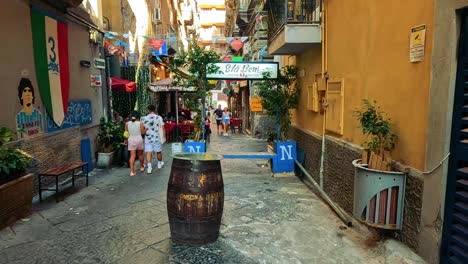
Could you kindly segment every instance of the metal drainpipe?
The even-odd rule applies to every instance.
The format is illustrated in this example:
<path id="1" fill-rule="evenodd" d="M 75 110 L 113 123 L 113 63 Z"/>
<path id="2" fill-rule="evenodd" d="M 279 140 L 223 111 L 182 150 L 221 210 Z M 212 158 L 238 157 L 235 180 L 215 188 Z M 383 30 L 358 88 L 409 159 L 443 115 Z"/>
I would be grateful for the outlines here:
<path id="1" fill-rule="evenodd" d="M 328 69 L 327 60 L 327 20 L 328 14 L 327 9 L 323 7 L 325 0 L 321 0 L 321 5 L 320 9 L 323 11 L 322 22 L 323 26 L 322 27 L 323 45 L 322 54 L 322 78 L 325 78 L 325 85 L 327 85 L 328 74 L 327 73 Z M 324 185 L 324 167 L 325 149 L 326 121 L 326 107 L 327 105 L 325 96 L 322 100 L 322 105 L 324 112 L 323 118 L 322 137 L 321 158 L 320 162 L 319 179 L 320 187 L 323 191 Z M 326 89 L 327 91 L 327 86 Z"/>
<path id="2" fill-rule="evenodd" d="M 323 191 L 324 186 L 324 182 L 323 184 L 324 178 L 324 167 L 325 149 L 325 136 L 326 130 L 325 132 L 326 120 L 325 115 L 324 113 L 323 122 L 322 140 L 321 157 L 320 164 L 319 177 L 320 187 Z M 324 106 L 324 112 L 326 112 L 326 108 Z M 323 100 L 324 102 L 326 101 L 324 100 Z"/>

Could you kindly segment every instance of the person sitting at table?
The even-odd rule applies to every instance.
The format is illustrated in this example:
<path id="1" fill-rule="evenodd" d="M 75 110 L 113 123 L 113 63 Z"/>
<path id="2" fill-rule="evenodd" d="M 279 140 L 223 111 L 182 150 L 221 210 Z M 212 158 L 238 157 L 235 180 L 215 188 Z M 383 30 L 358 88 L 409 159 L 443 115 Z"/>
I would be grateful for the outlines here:
<path id="1" fill-rule="evenodd" d="M 183 114 L 187 120 L 192 120 L 191 113 L 192 112 L 188 109 L 187 108 L 183 109 Z"/>
<path id="2" fill-rule="evenodd" d="M 174 114 L 173 116 L 172 112 L 169 112 L 167 115 L 168 122 L 169 121 L 174 121 L 175 119 Z"/>

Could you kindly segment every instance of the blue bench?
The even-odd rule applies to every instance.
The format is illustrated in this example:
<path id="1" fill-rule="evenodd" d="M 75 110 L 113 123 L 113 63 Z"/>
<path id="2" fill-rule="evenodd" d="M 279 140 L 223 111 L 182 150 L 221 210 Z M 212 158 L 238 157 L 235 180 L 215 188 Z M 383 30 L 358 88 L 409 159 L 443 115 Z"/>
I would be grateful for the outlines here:
<path id="1" fill-rule="evenodd" d="M 276 157 L 277 155 L 276 153 L 262 152 L 253 152 L 249 153 L 243 152 L 242 153 L 238 153 L 222 154 L 222 156 L 226 159 L 271 159 Z"/>

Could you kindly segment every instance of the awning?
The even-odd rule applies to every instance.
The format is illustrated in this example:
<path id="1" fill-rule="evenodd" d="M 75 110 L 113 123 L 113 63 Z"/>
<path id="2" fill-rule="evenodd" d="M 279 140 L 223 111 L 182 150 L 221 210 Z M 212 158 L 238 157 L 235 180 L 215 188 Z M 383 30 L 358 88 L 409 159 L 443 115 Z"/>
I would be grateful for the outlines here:
<path id="1" fill-rule="evenodd" d="M 171 78 L 167 78 L 153 83 L 148 84 L 148 89 L 152 91 L 153 92 L 170 92 L 174 91 L 185 92 L 192 92 L 196 91 L 196 87 L 190 87 L 190 88 L 174 85 L 173 84 L 173 79 Z"/>
<path id="2" fill-rule="evenodd" d="M 126 80 L 114 77 L 111 77 L 111 83 L 112 91 L 119 92 L 132 92 L 136 91 L 137 85 L 136 87 L 136 83 Z"/>

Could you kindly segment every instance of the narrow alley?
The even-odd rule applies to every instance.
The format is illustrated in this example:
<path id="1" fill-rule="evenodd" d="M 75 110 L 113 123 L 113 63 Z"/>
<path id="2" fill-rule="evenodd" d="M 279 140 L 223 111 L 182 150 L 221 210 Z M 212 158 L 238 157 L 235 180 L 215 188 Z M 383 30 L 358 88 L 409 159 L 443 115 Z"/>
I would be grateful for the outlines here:
<path id="1" fill-rule="evenodd" d="M 194 263 L 382 263 L 426 263 L 410 250 L 398 242 L 392 240 L 367 248 L 364 241 L 369 233 L 365 227 L 346 228 L 330 208 L 296 177 L 272 178 L 267 160 L 222 160 L 222 169 L 225 186 L 225 203 L 220 237 L 217 242 L 199 247 L 191 247 L 171 243 L 166 207 L 166 190 L 171 167 L 170 144 L 165 144 L 164 153 L 165 166 L 149 175 L 145 172 L 130 178 L 128 167 L 123 167 L 96 171 L 91 177 L 89 187 L 83 188 L 85 181 L 81 178 L 74 190 L 61 196 L 61 201 L 57 204 L 52 196 L 41 203 L 34 201 L 34 212 L 31 216 L 0 232 L 0 263 L 10 264 L 29 263 L 175 263 L 183 264 Z M 236 134 L 225 137 L 213 134 L 208 152 L 212 153 L 257 152 L 266 150 L 266 141 L 254 139 L 243 134 Z"/>

